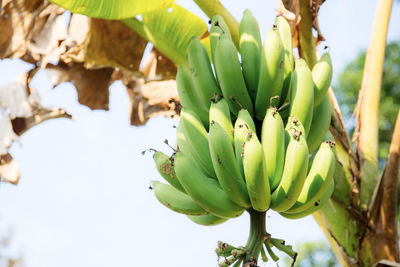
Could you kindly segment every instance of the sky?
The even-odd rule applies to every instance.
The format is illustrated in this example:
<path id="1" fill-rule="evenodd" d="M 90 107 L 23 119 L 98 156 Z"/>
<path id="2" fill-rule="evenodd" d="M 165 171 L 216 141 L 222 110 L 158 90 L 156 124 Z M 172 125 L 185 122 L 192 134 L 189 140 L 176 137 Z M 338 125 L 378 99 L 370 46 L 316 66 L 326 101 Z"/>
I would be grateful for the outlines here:
<path id="1" fill-rule="evenodd" d="M 163 180 L 158 174 L 150 153 L 143 156 L 140 152 L 151 147 L 171 154 L 172 150 L 163 143 L 164 138 L 174 145 L 177 121 L 161 118 L 151 119 L 145 126 L 135 127 L 129 125 L 129 99 L 120 81 L 110 87 L 110 111 L 94 111 L 78 104 L 76 91 L 71 84 L 62 84 L 53 90 L 45 72 L 40 71 L 31 84 L 37 89 L 45 106 L 63 107 L 73 116 L 75 120 L 59 119 L 45 122 L 31 129 L 21 137 L 21 144 L 14 144 L 10 151 L 19 164 L 22 176 L 18 185 L 0 184 L 0 228 L 2 232 L 10 229 L 13 235 L 12 247 L 9 252 L 15 255 L 23 254 L 25 267 L 61 267 L 80 266 L 91 267 L 114 266 L 144 266 L 148 267 L 171 266 L 177 267 L 190 266 L 217 266 L 217 257 L 214 252 L 218 239 L 238 246 L 246 243 L 249 225 L 249 217 L 246 213 L 219 226 L 207 227 L 196 225 L 183 215 L 175 213 L 160 204 L 148 188 L 151 180 Z M 327 41 L 320 46 L 329 45 L 336 76 L 358 52 L 367 48 L 377 1 L 365 0 L 330 0 L 321 7 L 319 18 L 320 28 Z M 268 212 L 267 229 L 272 235 L 286 240 L 288 244 L 324 239 L 323 235 L 311 216 L 300 220 L 287 220 L 272 212 Z M 245 1 L 233 1 L 221 1 L 239 21 L 245 8 L 249 8 L 258 19 L 263 39 L 274 20 L 277 1 Z M 1 60 L 0 65 L 0 86 L 5 84 L 29 69 L 29 65 L 16 60 Z M 389 41 L 400 39 L 400 14 L 400 6 L 397 1 L 393 7 L 388 37 Z M 176 1 L 208 22 L 206 17 L 195 5 L 193 1 Z M 277 266 L 271 263 L 266 264 L 260 262 L 260 266 Z"/>

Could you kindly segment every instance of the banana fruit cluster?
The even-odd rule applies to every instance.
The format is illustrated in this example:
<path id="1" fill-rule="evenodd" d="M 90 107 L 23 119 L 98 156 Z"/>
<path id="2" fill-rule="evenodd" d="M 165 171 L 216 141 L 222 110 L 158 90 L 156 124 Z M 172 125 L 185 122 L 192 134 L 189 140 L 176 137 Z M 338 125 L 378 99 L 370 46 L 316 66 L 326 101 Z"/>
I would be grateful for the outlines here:
<path id="1" fill-rule="evenodd" d="M 203 225 L 216 225 L 241 215 L 245 210 L 252 209 L 262 212 L 273 209 L 286 218 L 295 219 L 304 217 L 316 211 L 330 199 L 334 189 L 333 175 L 335 167 L 334 141 L 323 141 L 330 125 L 331 107 L 327 92 L 332 79 L 332 67 L 329 54 L 325 52 L 311 71 L 303 59 L 294 59 L 290 26 L 283 17 L 278 17 L 262 45 L 257 21 L 250 11 L 246 10 L 240 23 L 240 58 L 227 26 L 221 17 L 217 15 L 212 18 L 210 31 L 211 57 L 197 36 L 191 40 L 188 50 L 188 66 L 179 65 L 177 75 L 177 86 L 182 106 L 180 123 L 178 127 L 175 152 L 170 156 L 158 151 L 154 156 L 158 171 L 169 184 L 153 181 L 152 187 L 158 200 L 172 210 L 184 214 L 195 223 Z"/>

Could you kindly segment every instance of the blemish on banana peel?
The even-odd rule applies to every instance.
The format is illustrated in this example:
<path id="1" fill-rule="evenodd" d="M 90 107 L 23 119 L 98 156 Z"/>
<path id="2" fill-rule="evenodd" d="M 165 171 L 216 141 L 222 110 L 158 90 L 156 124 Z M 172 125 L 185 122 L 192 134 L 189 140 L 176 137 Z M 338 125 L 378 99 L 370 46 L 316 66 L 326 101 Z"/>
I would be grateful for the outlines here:
<path id="1" fill-rule="evenodd" d="M 217 156 L 218 163 L 222 165 L 222 162 L 219 156 Z"/>
<path id="2" fill-rule="evenodd" d="M 210 99 L 212 103 L 216 103 L 220 101 L 223 97 L 223 96 L 215 92 L 214 91 L 214 95 L 210 98 L 212 99 Z"/>
<path id="3" fill-rule="evenodd" d="M 162 173 L 167 175 L 172 179 L 174 179 L 175 178 L 172 164 L 166 163 L 165 163 L 161 165 L 160 168 L 162 172 Z"/>
<path id="4" fill-rule="evenodd" d="M 336 144 L 334 141 L 328 140 L 324 142 L 328 144 L 329 144 L 331 148 L 334 148 Z"/>

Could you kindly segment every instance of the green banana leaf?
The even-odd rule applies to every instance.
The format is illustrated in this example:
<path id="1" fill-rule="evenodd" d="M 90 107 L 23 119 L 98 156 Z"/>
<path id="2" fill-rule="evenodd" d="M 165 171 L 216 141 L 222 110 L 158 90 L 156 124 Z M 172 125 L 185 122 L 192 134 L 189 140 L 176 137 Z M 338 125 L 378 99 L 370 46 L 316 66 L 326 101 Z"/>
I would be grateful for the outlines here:
<path id="1" fill-rule="evenodd" d="M 147 0 L 143 1 L 139 0 L 49 0 L 49 1 L 62 7 L 74 13 L 77 13 L 91 17 L 97 18 L 110 19 L 123 19 L 135 16 L 139 14 L 143 14 L 148 12 L 153 11 L 159 8 L 166 7 L 170 6 L 175 0 Z"/>
<path id="2" fill-rule="evenodd" d="M 199 36 L 208 51 L 209 50 L 208 29 L 207 25 L 202 19 L 180 6 L 175 4 L 171 6 L 159 9 L 142 15 L 142 19 L 132 18 L 121 20 L 127 25 L 137 32 L 145 39 L 153 43 L 156 48 L 177 64 L 187 64 L 187 51 L 190 40 L 194 36 Z"/>

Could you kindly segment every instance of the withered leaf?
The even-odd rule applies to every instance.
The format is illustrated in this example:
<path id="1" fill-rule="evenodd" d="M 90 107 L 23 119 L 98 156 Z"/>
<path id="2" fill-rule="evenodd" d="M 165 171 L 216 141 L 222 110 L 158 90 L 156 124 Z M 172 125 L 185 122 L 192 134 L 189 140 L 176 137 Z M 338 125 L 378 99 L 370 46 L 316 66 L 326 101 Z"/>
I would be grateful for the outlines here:
<path id="1" fill-rule="evenodd" d="M 91 19 L 77 14 L 73 14 L 68 28 L 69 36 L 68 45 L 74 45 L 60 57 L 67 63 L 74 61 L 83 63 L 86 68 L 91 68 L 112 67 L 130 71 L 138 71 L 144 50 L 148 42 L 143 39 L 122 22 L 113 20 Z"/>
<path id="2" fill-rule="evenodd" d="M 109 98 L 109 87 L 112 81 L 111 78 L 113 72 L 113 68 L 86 69 L 83 65 L 83 63 L 74 63 L 66 64 L 62 61 L 57 65 L 48 64 L 47 69 L 48 72 L 56 86 L 63 82 L 72 82 L 76 88 L 78 93 L 78 102 L 92 109 L 101 109 L 108 110 Z"/>
<path id="3" fill-rule="evenodd" d="M 155 81 L 140 85 L 138 85 L 133 89 L 128 90 L 132 100 L 131 123 L 133 125 L 144 125 L 150 118 L 162 115 L 163 116 L 173 118 L 177 118 L 181 108 L 177 92 L 175 80 L 168 80 L 166 81 Z"/>
<path id="4" fill-rule="evenodd" d="M 15 184 L 17 184 L 21 175 L 18 166 L 17 162 L 15 161 L 9 153 L 1 155 L 0 156 L 0 181 Z"/>
<path id="5" fill-rule="evenodd" d="M 174 79 L 176 75 L 177 71 L 177 67 L 175 63 L 173 63 L 170 59 L 165 56 L 159 51 L 157 49 L 153 48 L 149 54 L 144 60 L 143 67 L 139 70 L 143 73 L 146 80 L 161 80 Z"/>
<path id="6" fill-rule="evenodd" d="M 24 57 L 27 53 L 32 58 L 38 60 L 44 56 L 53 55 L 53 50 L 58 48 L 59 42 L 64 36 L 61 25 L 62 21 L 57 17 L 64 12 L 64 9 L 52 4 L 48 4 L 45 0 L 32 0 L 28 1 L 20 0 L 6 0 L 0 2 L 1 6 L 0 13 L 0 58 L 9 58 Z"/>

